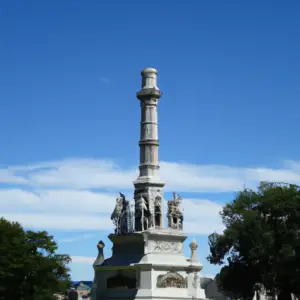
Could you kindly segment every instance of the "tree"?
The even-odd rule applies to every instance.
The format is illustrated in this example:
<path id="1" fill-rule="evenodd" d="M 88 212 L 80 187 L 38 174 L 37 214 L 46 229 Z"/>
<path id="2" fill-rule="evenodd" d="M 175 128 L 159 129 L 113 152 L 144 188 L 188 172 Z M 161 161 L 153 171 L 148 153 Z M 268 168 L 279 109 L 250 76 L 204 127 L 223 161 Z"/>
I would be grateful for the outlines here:
<path id="1" fill-rule="evenodd" d="M 61 289 L 62 281 L 70 282 L 69 271 L 67 264 L 71 261 L 69 256 L 56 254 L 57 246 L 52 236 L 49 236 L 47 232 L 43 231 L 37 232 L 24 230 L 19 223 L 10 222 L 2 218 L 0 220 L 0 299 L 23 300 L 53 300 L 53 294 Z"/>
<path id="2" fill-rule="evenodd" d="M 270 295 L 277 295 L 282 299 L 290 299 L 291 293 L 299 296 L 300 290 L 300 188 L 295 185 L 262 182 L 257 190 L 245 189 L 238 194 L 234 200 L 223 208 L 221 215 L 225 229 L 222 234 L 213 233 L 209 237 L 210 254 L 207 258 L 212 264 L 224 265 L 215 279 L 221 290 L 231 293 L 236 298 L 252 298 L 254 293 L 262 288 Z"/>
<path id="3" fill-rule="evenodd" d="M 65 279 L 59 280 L 59 282 L 57 290 L 58 293 L 62 293 L 62 294 L 69 290 L 72 284 L 72 283 L 68 277 L 67 279 Z"/>

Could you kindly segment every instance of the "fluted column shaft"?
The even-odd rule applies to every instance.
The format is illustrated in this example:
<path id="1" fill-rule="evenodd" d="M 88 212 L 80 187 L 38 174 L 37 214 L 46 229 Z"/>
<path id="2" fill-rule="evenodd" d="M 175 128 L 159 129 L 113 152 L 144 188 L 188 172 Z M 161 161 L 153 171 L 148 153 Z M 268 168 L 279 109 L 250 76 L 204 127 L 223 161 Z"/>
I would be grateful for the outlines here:
<path id="1" fill-rule="evenodd" d="M 146 178 L 153 178 L 158 177 L 159 162 L 158 161 L 158 148 L 159 144 L 158 137 L 158 127 L 157 106 L 161 93 L 157 86 L 157 71 L 153 69 L 145 69 L 142 73 L 143 78 L 141 91 L 137 93 L 137 97 L 141 102 L 141 128 L 139 145 L 140 147 L 140 164 L 139 168 L 140 172 L 139 177 Z"/>
<path id="2" fill-rule="evenodd" d="M 155 101 L 145 101 L 141 103 L 141 113 L 142 117 L 141 124 L 140 143 L 139 141 L 140 149 L 140 176 L 153 177 L 157 176 L 156 171 L 159 167 L 158 162 L 158 146 L 157 113 L 157 109 Z"/>

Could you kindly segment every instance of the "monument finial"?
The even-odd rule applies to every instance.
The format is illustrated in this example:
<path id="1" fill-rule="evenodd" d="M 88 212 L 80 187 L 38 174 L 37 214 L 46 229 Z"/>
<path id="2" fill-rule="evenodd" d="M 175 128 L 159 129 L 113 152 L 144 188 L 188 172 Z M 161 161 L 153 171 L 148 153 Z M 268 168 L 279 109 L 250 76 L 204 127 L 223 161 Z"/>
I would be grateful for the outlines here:
<path id="1" fill-rule="evenodd" d="M 104 242 L 101 239 L 97 244 L 98 254 L 96 259 L 93 265 L 95 266 L 100 265 L 101 265 L 104 260 L 104 255 L 103 251 L 105 246 Z"/>
<path id="2" fill-rule="evenodd" d="M 142 89 L 145 89 L 154 88 L 158 90 L 159 90 L 157 86 L 157 75 L 158 73 L 156 69 L 152 68 L 146 68 L 141 71 L 142 78 Z"/>
<path id="3" fill-rule="evenodd" d="M 198 261 L 196 251 L 198 247 L 197 241 L 194 239 L 193 239 L 189 246 L 191 250 L 191 256 L 190 260 L 193 261 Z"/>

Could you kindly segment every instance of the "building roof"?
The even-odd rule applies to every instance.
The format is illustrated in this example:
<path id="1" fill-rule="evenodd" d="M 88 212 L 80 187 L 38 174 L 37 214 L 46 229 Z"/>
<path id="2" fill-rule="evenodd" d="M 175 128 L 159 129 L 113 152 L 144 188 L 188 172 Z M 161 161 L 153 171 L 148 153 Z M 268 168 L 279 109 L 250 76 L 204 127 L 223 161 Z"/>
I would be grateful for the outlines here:
<path id="1" fill-rule="evenodd" d="M 84 285 L 78 285 L 77 290 L 90 290 L 90 286 L 89 288 L 88 286 L 83 284 Z"/>
<path id="2" fill-rule="evenodd" d="M 72 283 L 77 289 L 79 285 L 81 283 L 82 283 L 90 289 L 92 288 L 93 281 L 73 281 Z"/>

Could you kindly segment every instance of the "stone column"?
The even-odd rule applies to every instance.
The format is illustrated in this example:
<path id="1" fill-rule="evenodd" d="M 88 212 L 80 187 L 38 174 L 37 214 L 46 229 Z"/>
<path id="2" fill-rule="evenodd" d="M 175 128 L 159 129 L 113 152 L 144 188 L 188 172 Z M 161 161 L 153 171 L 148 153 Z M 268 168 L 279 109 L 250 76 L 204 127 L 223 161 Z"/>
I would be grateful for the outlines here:
<path id="1" fill-rule="evenodd" d="M 141 107 L 141 128 L 139 145 L 140 147 L 140 165 L 139 167 L 140 173 L 139 177 L 145 177 L 152 178 L 158 177 L 157 170 L 159 169 L 158 158 L 158 148 L 159 144 L 158 137 L 158 128 L 157 107 L 158 101 L 161 96 L 161 92 L 157 86 L 157 71 L 151 68 L 147 68 L 142 71 L 142 89 L 137 93 L 137 97 L 140 101 Z"/>
<path id="2" fill-rule="evenodd" d="M 138 198 L 142 194 L 146 192 L 147 193 L 149 209 L 154 213 L 155 199 L 161 199 L 161 215 L 159 223 L 159 226 L 155 225 L 155 227 L 164 228 L 164 205 L 163 192 L 164 182 L 160 180 L 158 172 L 159 168 L 158 151 L 159 144 L 158 135 L 158 128 L 157 105 L 162 94 L 157 85 L 157 71 L 152 68 L 146 68 L 141 72 L 142 78 L 142 89 L 137 93 L 137 97 L 140 101 L 141 111 L 140 136 L 139 145 L 140 149 L 139 175 L 136 181 L 134 181 L 135 191 L 135 197 Z"/>

